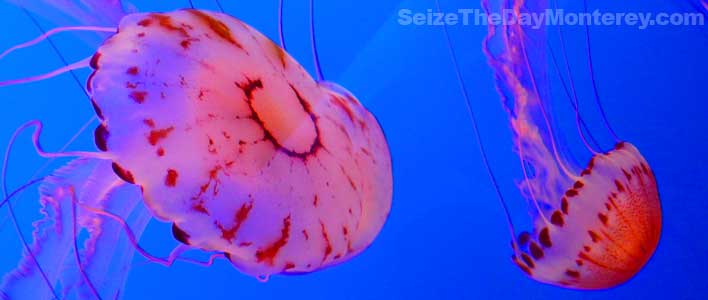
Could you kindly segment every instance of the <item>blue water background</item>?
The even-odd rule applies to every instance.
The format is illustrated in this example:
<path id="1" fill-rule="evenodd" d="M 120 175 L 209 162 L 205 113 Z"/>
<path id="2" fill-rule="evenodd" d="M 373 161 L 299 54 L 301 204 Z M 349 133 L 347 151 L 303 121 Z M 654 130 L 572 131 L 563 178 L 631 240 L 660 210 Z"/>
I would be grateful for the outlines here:
<path id="1" fill-rule="evenodd" d="M 440 27 L 398 25 L 397 14 L 402 7 L 420 11 L 433 7 L 432 1 L 319 1 L 317 9 L 318 41 L 325 77 L 348 88 L 378 117 L 386 133 L 394 162 L 394 195 L 392 212 L 385 228 L 369 250 L 343 265 L 305 276 L 275 276 L 266 284 L 241 274 L 225 261 L 206 269 L 182 263 L 170 268 L 141 264 L 144 260 L 137 258 L 125 289 L 125 299 L 604 299 L 708 299 L 708 200 L 708 145 L 707 130 L 708 30 L 704 27 L 654 27 L 644 30 L 624 26 L 592 27 L 597 78 L 609 119 L 620 136 L 638 146 L 657 175 L 664 213 L 662 240 L 654 257 L 642 271 L 628 283 L 608 291 L 584 292 L 563 289 L 531 281 L 510 262 L 509 236 L 500 206 L 486 175 Z M 513 152 L 507 117 L 495 92 L 493 75 L 480 48 L 486 26 L 456 26 L 451 32 L 493 168 L 518 224 L 528 224 L 527 206 L 514 186 L 520 177 L 518 159 Z M 7 141 L 17 126 L 31 119 L 41 119 L 46 125 L 43 141 L 47 149 L 58 149 L 93 113 L 90 103 L 70 76 L 66 75 L 36 83 L 0 88 L 0 142 Z M 38 74 L 62 65 L 46 42 L 0 60 L 0 80 Z M 308 32 L 308 8 L 305 1 L 289 1 L 286 7 L 286 32 L 290 54 L 313 71 Z M 277 0 L 261 1 L 223 1 L 226 10 L 277 41 Z M 0 50 L 35 37 L 39 32 L 18 8 L 0 1 Z M 34 153 L 26 133 L 15 149 L 8 181 L 13 188 L 25 182 L 44 161 Z M 687 11 L 691 6 L 664 0 L 624 1 L 592 1 L 591 6 L 612 11 Z M 4 209 L 0 216 L 0 275 L 10 270 L 19 259 L 20 244 Z M 168 224 L 153 221 L 141 242 L 150 252 L 166 255 L 175 244 Z M 92 54 L 95 48 L 87 47 L 78 34 L 62 34 L 54 39 L 67 59 L 74 62 Z M 29 235 L 32 221 L 38 219 L 36 190 L 16 201 L 24 235 Z M 141 11 L 163 11 L 185 7 L 187 1 L 157 4 L 137 3 Z M 91 129 L 74 144 L 71 149 L 94 149 Z M 443 1 L 444 9 L 479 8 L 478 2 Z M 587 94 L 587 69 L 578 68 L 578 83 Z M 211 0 L 194 1 L 200 8 L 217 9 Z M 573 63 L 584 63 L 584 55 L 571 54 Z M 602 132 L 601 125 L 595 117 L 592 129 Z M 88 70 L 78 72 L 84 81 Z M 583 32 L 571 29 L 571 35 Z"/>

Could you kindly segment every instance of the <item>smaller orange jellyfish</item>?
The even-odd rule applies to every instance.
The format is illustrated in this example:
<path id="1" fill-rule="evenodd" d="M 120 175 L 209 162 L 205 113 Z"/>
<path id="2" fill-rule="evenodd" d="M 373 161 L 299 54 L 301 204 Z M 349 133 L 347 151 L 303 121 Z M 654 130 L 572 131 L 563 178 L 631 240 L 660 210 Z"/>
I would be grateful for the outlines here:
<path id="1" fill-rule="evenodd" d="M 531 206 L 530 213 L 533 218 L 533 231 L 522 233 L 512 241 L 514 263 L 533 279 L 548 284 L 577 289 L 606 289 L 622 284 L 637 274 L 650 259 L 658 244 L 661 231 L 661 208 L 655 177 L 647 162 L 634 145 L 617 139 L 596 96 L 597 103 L 609 133 L 617 140 L 614 149 L 605 152 L 593 150 L 597 144 L 580 113 L 578 98 L 571 75 L 569 83 L 561 78 L 575 115 L 575 122 L 580 138 L 592 155 L 586 166 L 575 163 L 568 149 L 561 146 L 557 138 L 561 133 L 549 114 L 551 103 L 545 79 L 547 58 L 560 75 L 560 68 L 552 51 L 546 52 L 546 29 L 533 30 L 518 24 L 509 23 L 502 25 L 491 24 L 483 47 L 497 78 L 497 87 L 508 112 L 516 151 L 520 158 L 524 179 L 518 187 Z M 490 14 L 512 9 L 517 16 L 522 12 L 543 12 L 542 3 L 527 2 L 523 0 L 505 1 L 484 0 L 483 5 Z M 515 233 L 510 215 L 487 159 L 485 149 L 477 132 L 485 164 L 506 214 L 513 238 Z M 465 88 L 452 44 L 445 29 L 454 63 L 464 92 Z M 465 92 L 465 96 L 476 132 L 477 125 L 469 98 Z M 590 71 L 594 79 L 589 39 L 588 52 Z M 593 78 L 592 85 L 597 96 L 597 87 Z"/>

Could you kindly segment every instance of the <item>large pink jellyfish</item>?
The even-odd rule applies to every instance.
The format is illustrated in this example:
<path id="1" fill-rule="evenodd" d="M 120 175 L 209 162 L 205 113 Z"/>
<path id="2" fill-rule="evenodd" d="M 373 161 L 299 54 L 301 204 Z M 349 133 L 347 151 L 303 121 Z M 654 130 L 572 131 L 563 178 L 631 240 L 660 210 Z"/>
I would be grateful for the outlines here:
<path id="1" fill-rule="evenodd" d="M 501 24 L 491 24 L 483 47 L 496 76 L 498 89 L 509 115 L 515 148 L 520 158 L 524 180 L 520 182 L 519 187 L 524 197 L 528 199 L 533 226 L 531 233 L 525 232 L 513 239 L 514 262 L 530 277 L 541 282 L 575 289 L 601 289 L 614 287 L 632 278 L 650 259 L 658 244 L 661 231 L 661 210 L 655 177 L 646 160 L 632 144 L 617 139 L 614 149 L 607 151 L 594 150 L 595 145 L 580 114 L 577 94 L 571 76 L 567 91 L 580 138 L 593 156 L 585 166 L 571 160 L 566 147 L 558 139 L 560 132 L 550 113 L 552 104 L 546 83 L 548 74 L 563 73 L 546 39 L 547 28 L 532 29 L 519 23 L 509 22 Z M 511 11 L 517 16 L 523 13 L 546 11 L 546 1 L 505 0 L 495 1 L 484 0 L 482 4 L 489 14 Z M 501 193 L 499 193 L 513 236 L 515 235 L 510 215 Z M 482 145 L 482 151 L 492 181 L 499 190 Z M 588 38 L 588 54 L 590 58 L 590 71 L 593 76 L 590 43 Z M 617 137 L 607 122 L 608 132 Z M 592 84 L 597 94 L 597 87 L 593 79 Z M 561 43 L 565 52 L 561 31 Z M 456 52 L 451 48 L 454 59 Z"/>
<path id="2" fill-rule="evenodd" d="M 5 298 L 43 299 L 61 294 L 53 289 L 61 287 L 64 295 L 112 298 L 118 295 L 123 281 L 110 278 L 112 273 L 125 278 L 133 247 L 155 261 L 170 264 L 186 248 L 224 254 L 236 268 L 247 274 L 267 278 L 270 274 L 311 272 L 349 260 L 369 246 L 380 231 L 389 213 L 392 195 L 391 161 L 386 141 L 377 121 L 349 92 L 334 84 L 315 80 L 279 46 L 243 22 L 223 13 L 189 9 L 165 13 L 136 13 L 122 16 L 115 34 L 102 44 L 91 59 L 68 68 L 90 65 L 94 70 L 86 84 L 101 125 L 95 131 L 95 143 L 102 152 L 45 153 L 38 144 L 41 123 L 31 122 L 24 127 L 37 126 L 34 137 L 39 153 L 46 157 L 81 156 L 43 181 L 40 190 L 46 218 L 36 227 L 34 244 L 16 271 L 7 276 L 0 291 Z M 185 245 L 167 259 L 151 258 L 136 243 L 150 216 L 173 224 L 174 237 Z M 76 241 L 76 230 L 88 229 L 91 237 L 81 250 Z M 80 266 L 77 272 L 61 272 L 60 266 L 71 256 Z M 137 215 L 132 211 L 139 203 L 141 198 L 150 212 Z M 100 1 L 107 15 L 116 16 L 110 1 Z M 112 247 L 120 238 L 127 251 L 117 253 Z"/>

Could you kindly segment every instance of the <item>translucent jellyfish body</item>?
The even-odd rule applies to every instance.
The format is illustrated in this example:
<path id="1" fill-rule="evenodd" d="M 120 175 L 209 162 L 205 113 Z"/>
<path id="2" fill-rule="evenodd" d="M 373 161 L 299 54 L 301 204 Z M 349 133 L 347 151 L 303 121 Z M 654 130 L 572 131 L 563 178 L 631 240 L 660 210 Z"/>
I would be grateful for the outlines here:
<path id="1" fill-rule="evenodd" d="M 560 139 L 559 116 L 552 116 L 551 111 L 560 111 L 551 100 L 549 74 L 563 74 L 563 64 L 546 41 L 551 28 L 533 28 L 520 23 L 490 25 L 485 50 L 497 77 L 497 85 L 508 112 L 516 151 L 520 158 L 524 178 L 519 184 L 522 194 L 528 199 L 534 227 L 532 231 L 522 233 L 514 242 L 514 262 L 532 278 L 541 282 L 577 289 L 601 289 L 614 287 L 632 278 L 649 260 L 657 247 L 661 232 L 661 206 L 655 177 L 647 162 L 634 145 L 618 139 L 610 126 L 600 103 L 591 60 L 589 65 L 597 104 L 616 145 L 612 151 L 596 150 L 596 143 L 580 113 L 579 99 L 567 59 L 562 29 L 558 29 L 569 79 L 559 75 L 574 113 L 574 124 L 581 140 L 592 155 L 587 166 L 576 163 L 568 152 L 572 145 L 564 145 Z M 538 13 L 554 7 L 545 2 L 518 1 L 485 1 L 484 5 L 490 12 L 513 11 L 515 15 Z M 589 36 L 587 50 L 591 56 Z"/>
<path id="2" fill-rule="evenodd" d="M 124 15 L 115 30 L 90 59 L 39 77 L 2 82 L 0 86 L 44 79 L 84 65 L 94 68 L 86 86 L 100 124 L 93 135 L 99 152 L 46 153 L 39 146 L 40 121 L 30 122 L 17 131 L 36 126 L 34 140 L 39 153 L 46 157 L 81 156 L 44 179 L 39 189 L 44 219 L 35 224 L 34 238 L 17 268 L 6 276 L 0 288 L 0 296 L 12 299 L 79 298 L 119 298 L 135 251 L 160 264 L 171 265 L 186 248 L 225 255 L 240 272 L 264 278 L 274 274 L 311 272 L 349 260 L 367 248 L 380 232 L 390 211 L 392 195 L 391 160 L 386 140 L 376 118 L 350 93 L 336 84 L 315 80 L 279 46 L 248 25 L 226 14 L 191 9 L 164 13 L 139 13 Z M 151 218 L 172 223 L 174 238 L 183 244 L 167 259 L 154 258 L 137 244 L 144 229 Z M 2 54 L 33 45 L 53 34 L 68 30 L 112 31 L 95 27 L 73 27 L 56 30 Z M 102 4 L 106 21 L 122 14 L 113 2 Z M 67 14 L 78 18 L 82 10 L 75 6 L 65 6 Z M 80 232 L 89 232 L 85 243 L 77 243 Z"/>
<path id="3" fill-rule="evenodd" d="M 91 62 L 95 70 L 88 83 L 102 125 L 95 131 L 98 148 L 114 154 L 115 170 L 127 181 L 141 186 L 146 203 L 157 218 L 174 222 L 174 233 L 180 241 L 201 249 L 225 252 L 239 269 L 252 275 L 266 275 L 284 272 L 308 272 L 349 259 L 366 248 L 380 231 L 389 212 L 392 194 L 391 167 L 386 141 L 376 119 L 350 94 L 315 81 L 303 68 L 278 46 L 249 26 L 227 15 L 193 10 L 183 10 L 165 14 L 133 14 L 122 19 L 118 33 L 101 46 Z"/>

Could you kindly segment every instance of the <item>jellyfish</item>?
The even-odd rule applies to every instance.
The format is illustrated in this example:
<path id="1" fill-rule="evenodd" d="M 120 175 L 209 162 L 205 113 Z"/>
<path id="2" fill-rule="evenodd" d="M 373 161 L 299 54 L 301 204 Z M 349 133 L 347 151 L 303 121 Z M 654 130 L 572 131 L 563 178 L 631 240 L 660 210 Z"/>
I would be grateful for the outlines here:
<path id="1" fill-rule="evenodd" d="M 651 258 L 660 240 L 662 215 L 656 180 L 649 164 L 634 145 L 618 138 L 605 117 L 607 135 L 614 139 L 614 146 L 599 147 L 597 132 L 591 132 L 581 112 L 578 93 L 572 76 L 565 76 L 558 79 L 564 85 L 569 105 L 573 112 L 573 131 L 577 131 L 576 146 L 568 143 L 572 139 L 561 139 L 560 116 L 553 116 L 550 112 L 561 111 L 552 100 L 548 77 L 571 72 L 567 57 L 558 58 L 546 37 L 552 29 L 533 29 L 520 23 L 491 24 L 483 49 L 494 72 L 498 91 L 509 117 L 515 151 L 520 159 L 520 172 L 524 178 L 517 184 L 522 196 L 527 199 L 533 228 L 517 236 L 509 209 L 501 192 L 478 130 L 471 97 L 467 93 L 455 52 L 446 27 L 445 32 L 452 57 L 470 113 L 487 170 L 505 212 L 512 238 L 513 261 L 526 275 L 539 282 L 567 288 L 589 290 L 612 288 L 625 282 L 637 274 Z M 488 13 L 499 13 L 510 9 L 516 17 L 522 13 L 544 11 L 552 1 L 485 1 L 481 3 Z M 592 62 L 589 34 L 585 28 L 587 36 L 587 54 L 595 97 L 601 116 L 606 116 L 600 103 Z M 589 157 L 586 163 L 579 163 L 571 151 L 579 145 L 588 150 Z M 566 48 L 560 30 L 561 46 L 565 54 Z"/>
<path id="2" fill-rule="evenodd" d="M 0 83 L 0 86 L 40 80 L 86 66 L 94 70 L 86 81 L 87 92 L 100 124 L 93 133 L 97 151 L 47 152 L 40 146 L 41 121 L 32 121 L 19 128 L 10 145 L 22 130 L 34 128 L 33 142 L 41 157 L 79 157 L 40 180 L 40 200 L 45 218 L 35 223 L 34 242 L 26 244 L 25 255 L 16 270 L 6 276 L 0 289 L 0 296 L 10 299 L 119 298 L 134 251 L 157 263 L 172 265 L 188 249 L 213 254 L 207 262 L 191 261 L 209 266 L 214 259 L 227 258 L 238 271 L 265 280 L 271 275 L 309 273 L 348 261 L 366 249 L 380 232 L 389 214 L 392 197 L 391 159 L 384 134 L 376 118 L 345 88 L 324 80 L 318 63 L 316 80 L 281 47 L 249 25 L 225 13 L 188 8 L 164 13 L 122 13 L 115 1 L 98 1 L 93 16 L 103 20 L 120 15 L 117 27 L 80 27 L 57 29 L 107 31 L 112 34 L 91 57 L 46 75 Z M 141 232 L 151 218 L 171 223 L 173 237 L 181 244 L 166 258 L 155 257 L 139 246 Z M 87 231 L 90 237 L 80 246 L 76 235 Z M 17 50 L 50 37 L 50 31 L 38 40 L 11 49 Z M 11 198 L 17 191 L 7 195 L 4 203 L 11 211 Z M 82 11 L 75 4 L 69 12 Z"/>

